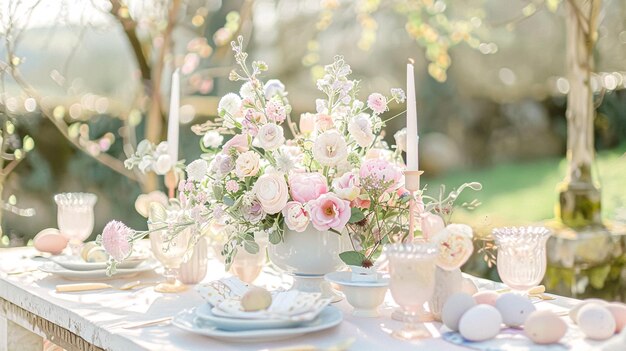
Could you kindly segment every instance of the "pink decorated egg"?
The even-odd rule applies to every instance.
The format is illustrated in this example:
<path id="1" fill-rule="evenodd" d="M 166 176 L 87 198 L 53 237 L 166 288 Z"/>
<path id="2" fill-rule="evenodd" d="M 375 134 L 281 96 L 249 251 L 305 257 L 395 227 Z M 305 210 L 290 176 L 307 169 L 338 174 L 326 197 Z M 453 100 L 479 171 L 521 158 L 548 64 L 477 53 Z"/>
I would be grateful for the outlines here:
<path id="1" fill-rule="evenodd" d="M 626 304 L 620 303 L 610 303 L 604 307 L 610 311 L 614 318 L 616 323 L 616 328 L 615 333 L 619 333 L 623 330 L 626 325 Z"/>
<path id="2" fill-rule="evenodd" d="M 38 233 L 33 240 L 33 244 L 36 249 L 41 252 L 45 252 L 50 253 L 54 255 L 60 254 L 64 250 L 68 243 L 68 239 L 61 235 L 60 231 L 55 228 L 46 228 Z"/>
<path id="3" fill-rule="evenodd" d="M 489 290 L 484 290 L 486 291 L 481 291 L 474 294 L 473 297 L 477 304 L 484 304 L 494 306 L 496 305 L 496 300 L 498 299 L 499 295 L 497 292 Z"/>

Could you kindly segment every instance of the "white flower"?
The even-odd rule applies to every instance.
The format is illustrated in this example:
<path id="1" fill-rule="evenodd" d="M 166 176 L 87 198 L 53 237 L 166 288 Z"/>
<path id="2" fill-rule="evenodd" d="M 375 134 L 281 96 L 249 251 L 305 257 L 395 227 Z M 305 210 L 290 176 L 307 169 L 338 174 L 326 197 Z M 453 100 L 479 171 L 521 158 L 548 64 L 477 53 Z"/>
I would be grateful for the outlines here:
<path id="1" fill-rule="evenodd" d="M 147 172 L 149 168 L 152 164 L 152 160 L 147 158 L 144 158 L 139 162 L 138 166 L 139 170 L 143 173 Z"/>
<path id="2" fill-rule="evenodd" d="M 162 141 L 164 142 L 160 142 L 156 147 L 156 154 L 159 154 L 168 153 L 168 145 L 167 141 Z"/>
<path id="3" fill-rule="evenodd" d="M 235 118 L 239 117 L 241 115 L 242 105 L 242 101 L 240 97 L 236 94 L 232 93 L 228 93 L 219 101 L 218 108 L 218 114 L 223 117 L 228 118 L 228 117 Z"/>
<path id="4" fill-rule="evenodd" d="M 338 132 L 334 130 L 329 130 L 319 135 L 315 141 L 313 148 L 313 157 L 323 166 L 329 166 L 331 167 L 336 165 L 342 161 L 347 157 L 347 146 L 346 142 Z"/>
<path id="5" fill-rule="evenodd" d="M 260 162 L 260 157 L 256 152 L 252 151 L 247 151 L 241 154 L 240 154 L 236 161 L 235 166 L 235 171 L 238 177 L 242 178 L 255 176 L 259 172 Z"/>
<path id="6" fill-rule="evenodd" d="M 263 209 L 263 211 L 269 214 L 275 214 L 283 210 L 289 198 L 289 193 L 287 184 L 283 173 L 277 172 L 269 172 L 271 173 L 266 173 L 259 177 L 254 186 L 253 190 Z"/>
<path id="7" fill-rule="evenodd" d="M 218 148 L 222 143 L 224 139 L 224 137 L 216 131 L 209 131 L 203 136 L 202 140 L 203 144 L 206 148 Z"/>
<path id="8" fill-rule="evenodd" d="M 269 100 L 278 94 L 282 96 L 285 92 L 285 87 L 283 83 L 279 80 L 275 79 L 271 79 L 266 82 L 266 83 L 263 88 L 265 97 Z"/>
<path id="9" fill-rule="evenodd" d="M 372 131 L 372 122 L 367 114 L 362 113 L 353 117 L 348 124 L 348 130 L 353 139 L 355 140 L 358 145 L 365 148 L 371 145 L 375 138 L 375 137 Z"/>
<path id="10" fill-rule="evenodd" d="M 253 100 L 255 96 L 255 91 L 252 83 L 248 81 L 241 86 L 240 90 L 240 94 L 243 99 L 248 99 Z"/>
<path id="11" fill-rule="evenodd" d="M 172 163 L 170 155 L 166 154 L 161 154 L 155 161 L 153 164 L 153 168 L 155 172 L 159 175 L 164 175 L 171 170 L 172 166 L 173 166 Z"/>
<path id="12" fill-rule="evenodd" d="M 296 168 L 296 163 L 291 157 L 289 154 L 282 152 L 278 152 L 280 153 L 275 154 L 276 167 L 279 171 L 287 173 Z"/>
<path id="13" fill-rule="evenodd" d="M 292 201 L 288 202 L 282 212 L 285 222 L 288 228 L 297 232 L 303 232 L 309 224 L 309 219 L 303 205 L 300 202 Z"/>
<path id="14" fill-rule="evenodd" d="M 272 151 L 278 149 L 285 141 L 284 132 L 282 127 L 272 123 L 264 124 L 259 130 L 255 138 L 255 142 L 263 149 Z"/>
<path id="15" fill-rule="evenodd" d="M 186 168 L 187 175 L 189 180 L 194 181 L 202 181 L 206 175 L 208 170 L 208 164 L 205 160 L 201 159 L 197 159 L 189 164 Z"/>
<path id="16" fill-rule="evenodd" d="M 406 151 L 407 147 L 407 132 L 406 128 L 404 128 L 394 133 L 394 137 L 396 144 L 398 150 L 402 152 L 402 151 Z"/>
<path id="17" fill-rule="evenodd" d="M 147 154 L 152 151 L 152 144 L 147 139 L 143 139 L 137 146 L 137 149 L 136 154 L 140 156 L 143 156 Z"/>

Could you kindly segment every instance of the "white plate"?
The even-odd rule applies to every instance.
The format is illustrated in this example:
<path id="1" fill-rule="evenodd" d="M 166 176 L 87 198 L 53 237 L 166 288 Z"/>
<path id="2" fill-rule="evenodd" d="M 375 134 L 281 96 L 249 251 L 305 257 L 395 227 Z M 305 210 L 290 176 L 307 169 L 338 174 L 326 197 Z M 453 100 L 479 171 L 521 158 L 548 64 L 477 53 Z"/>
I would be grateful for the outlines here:
<path id="1" fill-rule="evenodd" d="M 54 274 L 63 278 L 74 280 L 104 280 L 111 279 L 132 277 L 144 272 L 151 271 L 158 267 L 158 263 L 153 260 L 143 262 L 134 268 L 121 269 L 117 269 L 117 273 L 110 277 L 106 275 L 106 270 L 103 269 L 99 270 L 79 271 L 66 269 L 52 262 L 45 263 L 39 266 L 39 270 L 48 273 Z"/>
<path id="2" fill-rule="evenodd" d="M 63 255 L 59 256 L 53 256 L 49 257 L 49 260 L 68 270 L 81 271 L 103 270 L 106 269 L 106 262 L 86 262 L 81 257 L 68 255 Z M 148 258 L 146 257 L 132 257 L 117 264 L 118 269 L 130 269 L 136 267 Z"/>
<path id="3" fill-rule="evenodd" d="M 339 324 L 343 319 L 341 311 L 334 307 L 328 305 L 315 320 L 293 328 L 269 329 L 257 330 L 235 331 L 227 331 L 218 329 L 216 325 L 210 322 L 206 322 L 196 316 L 195 309 L 184 310 L 175 316 L 172 321 L 173 325 L 179 328 L 196 334 L 208 336 L 215 339 L 228 342 L 261 342 L 282 340 L 299 336 L 309 333 L 323 330 L 331 328 Z"/>
<path id="4" fill-rule="evenodd" d="M 383 287 L 389 285 L 389 278 L 384 278 L 379 275 L 376 281 L 353 281 L 351 277 L 353 273 L 345 271 L 339 271 L 335 272 L 329 273 L 324 276 L 325 280 L 329 282 L 347 286 L 364 287 Z"/>
<path id="5" fill-rule="evenodd" d="M 212 311 L 213 307 L 207 303 L 200 306 L 195 310 L 197 317 L 213 324 L 220 329 L 228 331 L 258 330 L 263 329 L 291 328 L 309 322 L 305 320 L 299 321 L 280 319 L 253 319 L 231 318 L 215 315 Z"/>

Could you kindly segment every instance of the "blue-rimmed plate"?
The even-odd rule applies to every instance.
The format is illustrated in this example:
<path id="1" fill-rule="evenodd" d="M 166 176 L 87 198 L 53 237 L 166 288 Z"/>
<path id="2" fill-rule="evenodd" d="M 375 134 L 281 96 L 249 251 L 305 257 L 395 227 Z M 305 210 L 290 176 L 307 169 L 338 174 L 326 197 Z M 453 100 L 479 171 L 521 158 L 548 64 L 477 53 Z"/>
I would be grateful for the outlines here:
<path id="1" fill-rule="evenodd" d="M 215 315 L 212 311 L 213 307 L 207 303 L 196 308 L 196 314 L 198 318 L 214 324 L 219 329 L 230 331 L 256 330 L 267 329 L 292 328 L 310 322 L 306 320 L 297 321 L 293 320 L 279 319 L 254 319 L 232 318 Z"/>

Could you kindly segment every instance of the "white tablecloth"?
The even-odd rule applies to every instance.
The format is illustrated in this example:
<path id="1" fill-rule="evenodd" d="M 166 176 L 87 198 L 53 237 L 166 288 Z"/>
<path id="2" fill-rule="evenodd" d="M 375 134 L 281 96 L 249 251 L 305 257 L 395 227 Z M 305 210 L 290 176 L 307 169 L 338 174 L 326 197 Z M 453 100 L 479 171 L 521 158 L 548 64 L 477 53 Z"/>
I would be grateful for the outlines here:
<path id="1" fill-rule="evenodd" d="M 329 330 L 310 334 L 295 339 L 259 344 L 227 344 L 205 337 L 188 333 L 169 324 L 125 330 L 123 326 L 129 322 L 138 322 L 172 316 L 184 309 L 200 305 L 204 301 L 192 288 L 178 295 L 157 293 L 150 287 L 129 291 L 106 290 L 74 293 L 55 293 L 55 285 L 73 282 L 49 274 L 37 271 L 8 275 L 4 273 L 31 269 L 39 264 L 29 259 L 37 253 L 31 248 L 12 249 L 0 249 L 0 297 L 67 329 L 99 347 L 110 350 L 264 350 L 309 343 L 320 348 L 328 347 L 352 337 L 357 339 L 350 350 L 382 350 L 386 351 L 415 349 L 426 350 L 467 350 L 436 337 L 411 343 L 395 339 L 389 335 L 390 331 L 401 327 L 401 323 L 391 320 L 389 316 L 393 308 L 393 302 L 389 295 L 379 318 L 359 318 L 351 316 L 351 307 L 344 301 L 334 304 L 344 313 L 344 320 L 339 326 Z M 275 287 L 289 282 L 290 278 L 276 274 L 268 269 L 257 279 L 256 284 Z M 537 307 L 564 311 L 575 304 L 575 300 L 560 297 L 554 301 L 537 303 Z M 225 275 L 222 265 L 213 260 L 210 264 L 207 280 L 217 279 Z M 151 273 L 139 277 L 110 281 L 114 285 L 121 285 L 126 281 L 158 281 L 159 275 Z M 493 289 L 502 288 L 499 284 L 477 278 L 477 283 L 481 289 Z M 573 345 L 573 350 L 584 350 L 599 344 L 584 340 Z M 439 335 L 439 323 L 430 323 L 426 325 L 435 336 Z"/>

